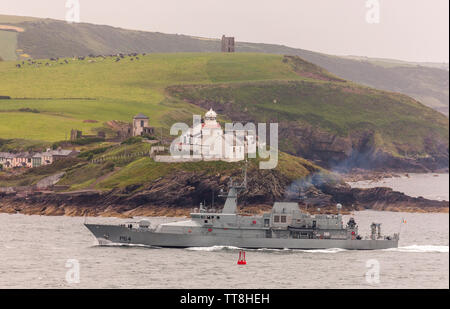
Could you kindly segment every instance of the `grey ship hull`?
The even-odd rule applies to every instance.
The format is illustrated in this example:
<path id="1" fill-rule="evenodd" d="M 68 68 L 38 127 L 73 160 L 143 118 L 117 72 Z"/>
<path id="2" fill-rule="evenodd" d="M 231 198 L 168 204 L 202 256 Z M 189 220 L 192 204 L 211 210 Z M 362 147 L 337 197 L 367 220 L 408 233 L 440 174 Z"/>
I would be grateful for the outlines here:
<path id="1" fill-rule="evenodd" d="M 385 239 L 379 239 L 375 240 L 369 239 L 354 240 L 350 239 L 299 239 L 287 238 L 237 237 L 214 235 L 214 233 L 202 234 L 181 234 L 161 233 L 146 229 L 130 229 L 124 226 L 88 224 L 84 224 L 98 240 L 100 244 L 112 243 L 121 244 L 136 244 L 160 247 L 176 247 L 180 248 L 193 247 L 228 246 L 243 248 L 294 249 L 323 249 L 336 248 L 362 250 L 369 250 L 393 248 L 398 247 L 398 239 L 393 239 L 389 240 Z"/>

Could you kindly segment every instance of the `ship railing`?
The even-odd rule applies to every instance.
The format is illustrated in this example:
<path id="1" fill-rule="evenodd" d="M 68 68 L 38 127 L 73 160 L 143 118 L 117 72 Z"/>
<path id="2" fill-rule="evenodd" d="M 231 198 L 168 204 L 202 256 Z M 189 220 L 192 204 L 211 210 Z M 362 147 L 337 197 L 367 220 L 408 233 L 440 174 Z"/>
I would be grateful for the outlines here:
<path id="1" fill-rule="evenodd" d="M 190 211 L 190 213 L 220 213 L 221 211 L 220 209 L 212 208 L 203 209 L 195 208 L 191 208 Z"/>

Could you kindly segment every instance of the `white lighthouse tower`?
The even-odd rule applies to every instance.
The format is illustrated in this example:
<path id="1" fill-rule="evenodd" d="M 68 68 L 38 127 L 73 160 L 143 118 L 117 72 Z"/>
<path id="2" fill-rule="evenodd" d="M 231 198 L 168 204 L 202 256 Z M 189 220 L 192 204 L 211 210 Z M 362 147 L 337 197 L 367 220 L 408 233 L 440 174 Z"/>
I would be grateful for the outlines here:
<path id="1" fill-rule="evenodd" d="M 210 109 L 205 115 L 203 129 L 221 129 L 221 127 L 219 123 L 217 121 L 217 115 L 215 111 L 211 108 Z"/>
<path id="2" fill-rule="evenodd" d="M 222 156 L 222 141 L 223 131 L 220 124 L 217 121 L 217 114 L 212 108 L 204 115 L 204 122 L 202 125 L 201 135 L 202 137 L 202 155 L 209 158 Z"/>

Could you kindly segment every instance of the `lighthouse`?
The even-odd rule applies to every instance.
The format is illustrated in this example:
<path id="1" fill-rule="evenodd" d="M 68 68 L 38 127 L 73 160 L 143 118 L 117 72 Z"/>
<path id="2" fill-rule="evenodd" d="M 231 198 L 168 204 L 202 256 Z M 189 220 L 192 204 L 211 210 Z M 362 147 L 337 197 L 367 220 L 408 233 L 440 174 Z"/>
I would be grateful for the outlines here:
<path id="1" fill-rule="evenodd" d="M 220 129 L 221 131 L 221 126 L 217 121 L 217 114 L 211 107 L 210 110 L 207 112 L 206 113 L 204 117 L 204 121 L 203 128 L 206 129 Z"/>

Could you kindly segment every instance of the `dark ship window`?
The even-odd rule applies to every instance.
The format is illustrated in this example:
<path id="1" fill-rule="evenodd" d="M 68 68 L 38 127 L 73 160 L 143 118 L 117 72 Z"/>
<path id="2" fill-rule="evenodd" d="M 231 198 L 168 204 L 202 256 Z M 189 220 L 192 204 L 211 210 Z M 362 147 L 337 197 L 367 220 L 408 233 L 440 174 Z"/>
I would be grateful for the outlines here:
<path id="1" fill-rule="evenodd" d="M 279 221 L 279 216 L 274 216 L 274 222 L 278 223 Z"/>
<path id="2" fill-rule="evenodd" d="M 208 223 L 208 220 L 204 220 L 204 223 Z"/>
<path id="3" fill-rule="evenodd" d="M 217 219 L 220 219 L 220 216 L 217 216 Z"/>
<path id="4" fill-rule="evenodd" d="M 281 216 L 281 221 L 282 223 L 286 223 L 286 216 Z"/>

